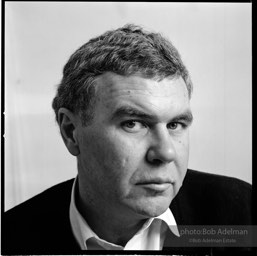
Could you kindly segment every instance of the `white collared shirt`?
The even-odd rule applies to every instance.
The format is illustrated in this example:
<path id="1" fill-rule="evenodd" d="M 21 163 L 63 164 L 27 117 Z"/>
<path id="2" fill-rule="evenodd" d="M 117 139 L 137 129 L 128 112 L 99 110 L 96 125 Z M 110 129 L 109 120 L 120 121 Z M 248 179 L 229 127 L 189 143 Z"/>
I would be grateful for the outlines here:
<path id="1" fill-rule="evenodd" d="M 119 245 L 114 244 L 106 241 L 98 237 L 90 227 L 86 221 L 81 215 L 78 210 L 75 204 L 75 189 L 77 182 L 77 178 L 76 176 L 72 189 L 71 201 L 70 206 L 70 220 L 73 233 L 79 245 L 82 250 L 160 250 L 162 249 L 165 238 L 166 231 L 171 232 L 177 236 L 180 236 L 177 227 L 176 222 L 172 213 L 169 208 L 162 214 L 154 218 L 150 218 L 146 221 L 142 227 L 127 243 L 124 247 Z"/>

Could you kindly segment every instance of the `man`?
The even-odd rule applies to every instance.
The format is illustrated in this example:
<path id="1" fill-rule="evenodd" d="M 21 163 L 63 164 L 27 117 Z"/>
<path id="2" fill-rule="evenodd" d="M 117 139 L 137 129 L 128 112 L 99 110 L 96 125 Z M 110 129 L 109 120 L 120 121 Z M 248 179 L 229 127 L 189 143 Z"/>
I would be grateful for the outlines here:
<path id="1" fill-rule="evenodd" d="M 161 250 L 171 246 L 180 235 L 178 225 L 251 225 L 251 190 L 250 185 L 237 179 L 187 170 L 189 147 L 189 128 L 193 119 L 190 107 L 190 99 L 192 91 L 192 84 L 187 70 L 174 46 L 158 33 L 149 33 L 134 25 L 127 26 L 107 32 L 83 45 L 71 56 L 64 68 L 63 77 L 53 102 L 53 107 L 63 140 L 69 152 L 77 158 L 78 175 L 75 179 L 59 184 L 9 211 L 5 214 L 3 223 L 4 227 L 2 247 L 4 253 L 75 253 L 81 250 Z M 167 237 L 171 238 L 167 244 Z"/>

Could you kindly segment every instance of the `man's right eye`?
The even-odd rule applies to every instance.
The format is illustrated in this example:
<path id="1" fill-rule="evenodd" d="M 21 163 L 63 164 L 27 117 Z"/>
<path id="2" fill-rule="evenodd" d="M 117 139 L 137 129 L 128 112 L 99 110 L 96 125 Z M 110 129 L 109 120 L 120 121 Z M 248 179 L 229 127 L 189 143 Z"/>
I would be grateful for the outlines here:
<path id="1" fill-rule="evenodd" d="M 125 121 L 121 123 L 121 125 L 124 130 L 128 132 L 135 133 L 141 131 L 141 130 L 146 128 L 146 125 L 139 121 L 133 120 L 127 120 L 129 121 Z"/>

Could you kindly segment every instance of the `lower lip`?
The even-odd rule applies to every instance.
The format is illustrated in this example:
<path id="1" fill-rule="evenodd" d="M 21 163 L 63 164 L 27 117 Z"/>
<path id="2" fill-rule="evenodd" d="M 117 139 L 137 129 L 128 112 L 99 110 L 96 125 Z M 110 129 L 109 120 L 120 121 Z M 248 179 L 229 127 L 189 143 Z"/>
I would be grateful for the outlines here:
<path id="1" fill-rule="evenodd" d="M 171 183 L 162 183 L 160 184 L 156 183 L 148 183 L 144 184 L 139 184 L 139 186 L 144 188 L 147 189 L 153 190 L 159 192 L 163 192 L 168 189 L 171 185 Z"/>

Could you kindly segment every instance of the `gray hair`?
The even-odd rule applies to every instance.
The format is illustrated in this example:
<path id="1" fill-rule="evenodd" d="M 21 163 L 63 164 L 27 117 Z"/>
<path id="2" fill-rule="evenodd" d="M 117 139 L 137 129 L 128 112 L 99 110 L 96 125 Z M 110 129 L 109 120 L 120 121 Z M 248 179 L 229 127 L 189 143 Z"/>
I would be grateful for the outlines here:
<path id="1" fill-rule="evenodd" d="M 53 99 L 52 106 L 55 112 L 57 123 L 58 121 L 58 110 L 62 107 L 66 108 L 80 116 L 83 125 L 87 125 L 92 121 L 93 117 L 94 104 L 96 91 L 95 92 L 94 82 L 97 76 L 104 74 L 106 72 L 112 72 L 122 76 L 139 75 L 144 78 L 153 79 L 160 81 L 165 78 L 172 76 L 176 77 L 181 76 L 185 82 L 188 92 L 189 98 L 191 98 L 192 88 L 192 83 L 188 72 L 182 61 L 178 52 L 171 42 L 158 33 L 147 32 L 140 27 L 132 24 L 129 24 L 115 30 L 110 30 L 99 36 L 90 40 L 73 53 L 63 69 L 63 77 L 58 87 L 56 97 Z"/>

